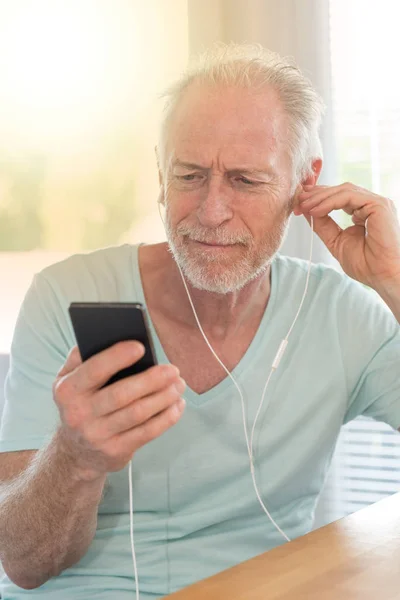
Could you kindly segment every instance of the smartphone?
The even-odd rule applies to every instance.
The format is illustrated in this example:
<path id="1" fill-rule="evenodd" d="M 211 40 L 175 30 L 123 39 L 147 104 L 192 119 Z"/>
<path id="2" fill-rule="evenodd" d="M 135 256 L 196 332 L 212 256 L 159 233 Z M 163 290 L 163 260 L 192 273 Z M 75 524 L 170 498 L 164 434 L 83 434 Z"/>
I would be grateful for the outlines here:
<path id="1" fill-rule="evenodd" d="M 142 303 L 100 302 L 72 302 L 69 307 L 69 312 L 79 350 L 83 361 L 113 345 L 118 342 L 128 340 L 138 340 L 145 346 L 145 353 L 139 361 L 117 372 L 104 384 L 102 388 L 128 376 L 142 372 L 157 363 L 156 356 L 149 326 L 146 310 Z"/>

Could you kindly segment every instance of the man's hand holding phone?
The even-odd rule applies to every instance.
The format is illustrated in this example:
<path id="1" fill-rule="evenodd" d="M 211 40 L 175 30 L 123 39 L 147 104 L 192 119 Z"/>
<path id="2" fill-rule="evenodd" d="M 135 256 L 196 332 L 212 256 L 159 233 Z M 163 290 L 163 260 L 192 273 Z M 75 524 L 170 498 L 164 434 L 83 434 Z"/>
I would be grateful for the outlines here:
<path id="1" fill-rule="evenodd" d="M 185 405 L 182 394 L 187 384 L 179 376 L 179 370 L 173 365 L 157 365 L 103 387 L 115 373 L 137 362 L 144 354 L 144 347 L 140 342 L 130 340 L 117 343 L 83 361 L 77 346 L 72 349 L 53 386 L 53 395 L 61 416 L 59 435 L 63 448 L 76 465 L 77 478 L 87 480 L 103 477 L 109 472 L 121 470 L 131 459 L 137 449 L 164 433 L 180 419 Z"/>

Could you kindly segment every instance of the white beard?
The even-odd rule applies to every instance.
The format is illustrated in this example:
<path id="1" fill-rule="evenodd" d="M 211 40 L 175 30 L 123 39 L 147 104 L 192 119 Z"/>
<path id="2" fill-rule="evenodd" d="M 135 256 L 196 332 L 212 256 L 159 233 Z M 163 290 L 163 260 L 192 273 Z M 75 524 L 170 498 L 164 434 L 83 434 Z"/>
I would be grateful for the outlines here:
<path id="1" fill-rule="evenodd" d="M 174 258 L 191 284 L 197 289 L 220 294 L 225 294 L 238 291 L 243 288 L 246 284 L 260 276 L 268 268 L 283 242 L 287 234 L 289 218 L 287 217 L 271 231 L 267 233 L 261 247 L 255 249 L 252 237 L 248 233 L 236 235 L 228 234 L 222 230 L 205 231 L 203 227 L 181 224 L 174 230 L 172 229 L 167 205 L 165 226 L 169 248 Z M 188 238 L 205 242 L 212 240 L 227 244 L 237 244 L 237 248 L 224 251 L 202 251 L 201 247 L 195 249 L 186 242 Z M 233 258 L 236 254 L 239 258 Z"/>

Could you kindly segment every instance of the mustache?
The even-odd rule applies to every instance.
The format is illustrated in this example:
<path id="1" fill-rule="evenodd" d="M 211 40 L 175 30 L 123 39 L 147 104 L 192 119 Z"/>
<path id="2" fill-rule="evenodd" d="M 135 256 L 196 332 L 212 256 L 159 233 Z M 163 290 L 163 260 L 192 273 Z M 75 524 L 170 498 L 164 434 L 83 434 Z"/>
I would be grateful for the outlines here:
<path id="1" fill-rule="evenodd" d="M 231 232 L 218 228 L 211 230 L 205 230 L 202 228 L 194 225 L 180 224 L 176 229 L 176 233 L 182 236 L 186 236 L 192 240 L 205 243 L 227 244 L 234 244 L 249 245 L 252 241 L 252 237 L 246 232 Z"/>

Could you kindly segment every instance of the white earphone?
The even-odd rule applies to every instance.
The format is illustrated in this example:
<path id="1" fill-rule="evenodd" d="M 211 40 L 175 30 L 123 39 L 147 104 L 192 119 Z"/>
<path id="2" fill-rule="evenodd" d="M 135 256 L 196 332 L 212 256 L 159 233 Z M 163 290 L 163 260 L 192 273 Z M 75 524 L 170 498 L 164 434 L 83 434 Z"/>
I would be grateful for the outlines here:
<path id="1" fill-rule="evenodd" d="M 311 237 L 309 261 L 304 291 L 300 304 L 295 317 L 289 329 L 287 334 L 281 343 L 271 366 L 271 370 L 265 384 L 260 404 L 258 408 L 251 432 L 250 443 L 248 436 L 245 419 L 245 406 L 242 392 L 239 386 L 229 371 L 216 354 L 208 340 L 201 326 L 179 263 L 176 261 L 197 325 L 206 343 L 217 360 L 231 379 L 239 393 L 241 399 L 244 430 L 247 447 L 250 463 L 250 471 L 257 498 L 261 506 L 274 526 L 284 538 L 288 542 L 290 539 L 273 519 L 261 498 L 256 482 L 255 477 L 253 454 L 253 442 L 255 426 L 263 404 L 267 387 L 271 378 L 273 372 L 277 369 L 288 344 L 288 340 L 300 313 L 302 307 L 305 299 L 308 287 L 312 261 L 314 224 L 312 215 L 311 217 Z M 139 600 L 139 592 L 136 559 L 134 547 L 133 532 L 132 476 L 132 463 L 130 460 L 129 467 L 129 483 L 130 517 L 131 545 L 134 568 L 136 589 L 136 599 Z M 160 206 L 163 202 L 159 197 L 158 206 L 160 216 L 165 228 L 165 223 L 160 210 Z"/>

